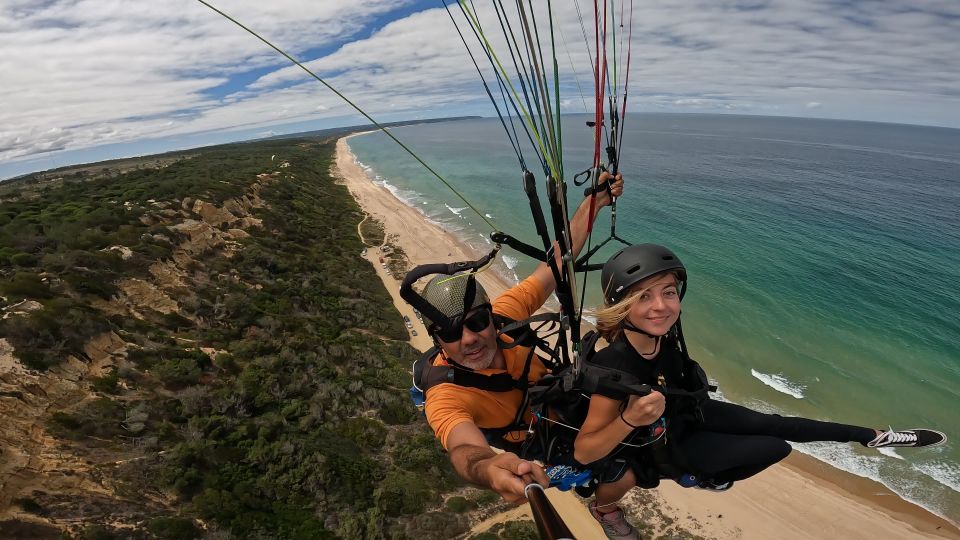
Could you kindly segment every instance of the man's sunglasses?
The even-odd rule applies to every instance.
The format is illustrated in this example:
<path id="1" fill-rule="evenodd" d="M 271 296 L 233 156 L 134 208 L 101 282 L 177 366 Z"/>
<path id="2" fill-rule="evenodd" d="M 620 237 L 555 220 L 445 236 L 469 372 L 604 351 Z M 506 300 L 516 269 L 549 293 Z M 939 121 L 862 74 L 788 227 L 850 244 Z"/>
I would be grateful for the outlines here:
<path id="1" fill-rule="evenodd" d="M 461 339 L 464 326 L 475 333 L 483 331 L 491 324 L 491 312 L 489 308 L 483 308 L 464 319 L 462 323 L 456 324 L 451 328 L 434 327 L 434 334 L 442 341 L 448 343 L 454 343 Z"/>

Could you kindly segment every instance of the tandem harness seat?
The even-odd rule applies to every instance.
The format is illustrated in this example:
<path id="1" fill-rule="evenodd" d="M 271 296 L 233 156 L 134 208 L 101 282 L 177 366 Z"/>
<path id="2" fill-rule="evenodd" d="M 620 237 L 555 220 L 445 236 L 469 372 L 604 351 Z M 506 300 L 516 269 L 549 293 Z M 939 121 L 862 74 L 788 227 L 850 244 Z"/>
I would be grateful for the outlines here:
<path id="1" fill-rule="evenodd" d="M 664 418 L 652 425 L 636 429 L 611 455 L 591 464 L 581 464 L 574 459 L 574 441 L 588 411 L 590 396 L 599 390 L 608 390 L 646 396 L 653 388 L 626 372 L 581 362 L 579 372 L 558 362 L 558 357 L 530 325 L 534 322 L 558 321 L 558 313 L 536 315 L 523 322 L 494 315 L 498 330 L 514 338 L 514 342 L 503 346 L 527 345 L 531 347 L 522 376 L 518 381 L 507 374 L 483 375 L 459 365 L 432 365 L 440 349 L 435 346 L 423 354 L 413 365 L 413 386 L 410 390 L 411 400 L 422 412 L 427 391 L 438 384 L 449 383 L 495 392 L 505 392 L 520 388 L 525 394 L 513 421 L 502 427 L 481 429 L 491 446 L 516 453 L 525 459 L 538 460 L 545 464 L 552 485 L 564 490 L 575 488 L 579 495 L 589 497 L 599 483 L 617 481 L 630 466 L 636 473 L 639 487 L 656 488 L 661 478 L 681 479 L 699 476 L 674 452 L 668 432 L 671 418 Z M 700 405 L 716 387 L 710 386 L 703 369 L 684 352 L 683 359 L 684 388 L 654 388 L 685 403 L 682 413 L 695 421 Z M 526 378 L 536 349 L 547 350 L 547 357 L 537 355 L 550 372 L 532 385 Z M 584 360 L 590 360 L 600 336 L 592 330 L 584 338 Z M 507 432 L 527 429 L 527 438 L 522 444 L 510 443 L 502 438 Z M 523 420 L 528 406 L 533 417 L 529 424 Z"/>

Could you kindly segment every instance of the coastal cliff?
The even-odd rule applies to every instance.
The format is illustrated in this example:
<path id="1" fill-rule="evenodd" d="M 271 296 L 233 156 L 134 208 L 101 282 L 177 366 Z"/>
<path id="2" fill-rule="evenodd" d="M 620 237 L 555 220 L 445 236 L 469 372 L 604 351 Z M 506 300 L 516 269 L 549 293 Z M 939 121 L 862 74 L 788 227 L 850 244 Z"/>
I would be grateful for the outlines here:
<path id="1" fill-rule="evenodd" d="M 407 367 L 415 356 L 400 318 L 372 267 L 362 259 L 357 229 L 364 216 L 346 190 L 328 176 L 333 142 L 313 139 L 233 145 L 100 168 L 94 166 L 30 177 L 0 186 L 0 296 L 0 416 L 0 536 L 126 538 L 361 537 L 466 530 L 465 517 L 442 511 L 442 494 L 460 485 L 406 395 Z"/>

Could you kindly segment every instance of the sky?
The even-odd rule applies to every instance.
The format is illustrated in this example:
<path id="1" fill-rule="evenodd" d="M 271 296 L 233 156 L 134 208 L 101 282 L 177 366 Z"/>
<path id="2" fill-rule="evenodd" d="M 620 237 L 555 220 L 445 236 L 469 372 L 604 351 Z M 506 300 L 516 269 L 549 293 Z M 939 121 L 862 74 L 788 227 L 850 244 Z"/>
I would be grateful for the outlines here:
<path id="1" fill-rule="evenodd" d="M 367 122 L 335 94 L 255 38 L 196 0 L 133 2 L 126 0 L 0 0 L 0 179 L 54 167 Z M 862 120 L 960 128 L 960 0 L 634 0 L 632 19 L 626 2 L 623 23 L 633 22 L 627 110 L 634 112 L 729 113 Z M 293 55 L 380 122 L 464 115 L 496 115 L 456 29 L 440 0 L 210 0 L 218 7 Z M 592 49 L 593 1 L 566 0 L 552 3 L 563 112 L 585 112 L 579 87 L 592 96 L 591 56 L 577 12 L 579 6 Z M 489 1 L 474 0 L 495 51 L 507 53 Z M 542 33 L 549 31 L 543 0 L 534 0 Z M 624 31 L 618 38 L 621 86 L 625 76 Z M 462 30 L 476 43 L 458 8 L 452 8 Z M 619 14 L 620 0 L 611 8 Z"/>

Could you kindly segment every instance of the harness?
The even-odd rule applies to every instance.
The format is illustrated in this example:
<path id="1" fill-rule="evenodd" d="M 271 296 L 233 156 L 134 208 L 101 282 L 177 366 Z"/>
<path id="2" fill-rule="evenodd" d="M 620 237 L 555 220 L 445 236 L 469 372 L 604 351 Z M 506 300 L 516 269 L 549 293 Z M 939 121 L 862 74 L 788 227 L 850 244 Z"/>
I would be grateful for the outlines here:
<path id="1" fill-rule="evenodd" d="M 617 481 L 630 466 L 637 475 L 637 486 L 655 488 L 661 478 L 678 478 L 686 474 L 699 475 L 685 461 L 676 449 L 675 438 L 670 431 L 671 422 L 682 419 L 694 422 L 702 422 L 701 405 L 717 387 L 710 385 L 702 367 L 688 356 L 679 335 L 673 335 L 670 340 L 680 351 L 682 386 L 653 386 L 646 384 L 631 373 L 584 362 L 578 375 L 570 367 L 559 373 L 544 376 L 529 391 L 533 420 L 520 455 L 527 459 L 540 459 L 547 465 L 569 467 L 580 470 L 588 468 L 594 471 L 592 482 L 576 487 L 580 496 L 589 496 L 600 482 Z M 606 393 L 610 391 L 643 396 L 655 389 L 662 393 L 675 405 L 669 416 L 651 425 L 635 429 L 613 453 L 591 464 L 580 464 L 573 456 L 574 441 L 588 411 L 590 396 L 597 392 Z M 590 331 L 583 340 L 587 361 L 594 355 L 599 334 Z M 658 362 L 654 370 L 654 377 L 659 376 L 666 367 Z"/>
<path id="2" fill-rule="evenodd" d="M 414 405 L 423 412 L 427 390 L 437 385 L 447 383 L 498 393 L 520 390 L 524 395 L 512 420 L 502 427 L 480 428 L 490 445 L 509 451 L 520 451 L 520 445 L 502 439 L 508 433 L 529 428 L 524 418 L 529 402 L 529 373 L 534 355 L 552 372 L 559 370 L 561 360 L 556 350 L 550 347 L 546 340 L 538 335 L 537 330 L 544 326 L 559 321 L 559 313 L 544 313 L 519 321 L 494 313 L 493 322 L 498 331 L 498 346 L 503 350 L 523 345 L 529 347 L 520 378 L 516 379 L 506 372 L 489 375 L 478 373 L 449 359 L 445 365 L 434 365 L 434 358 L 443 352 L 437 344 L 421 355 L 412 366 L 413 382 L 410 393 Z M 513 339 L 509 343 L 500 338 L 506 334 Z M 536 329 L 530 326 L 534 323 L 541 323 Z M 545 354 L 537 354 L 538 350 Z"/>

